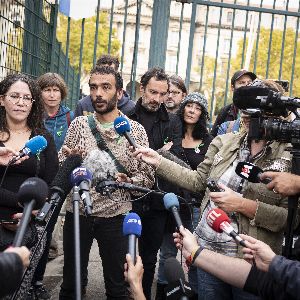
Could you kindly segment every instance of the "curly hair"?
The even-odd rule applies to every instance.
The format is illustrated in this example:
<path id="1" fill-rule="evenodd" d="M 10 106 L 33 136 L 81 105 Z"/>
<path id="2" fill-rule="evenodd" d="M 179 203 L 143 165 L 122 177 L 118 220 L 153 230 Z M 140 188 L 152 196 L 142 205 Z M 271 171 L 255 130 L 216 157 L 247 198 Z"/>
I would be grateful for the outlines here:
<path id="1" fill-rule="evenodd" d="M 114 63 L 115 67 L 115 71 L 117 72 L 119 68 L 119 61 L 118 57 L 107 54 L 105 54 L 100 56 L 96 63 L 97 66 L 101 66 L 105 65 L 112 66 Z"/>
<path id="2" fill-rule="evenodd" d="M 46 130 L 44 126 L 43 119 L 44 109 L 43 104 L 41 98 L 41 94 L 40 89 L 36 82 L 28 76 L 24 74 L 20 73 L 15 73 L 8 76 L 0 82 L 0 95 L 5 95 L 10 88 L 13 84 L 19 81 L 23 82 L 27 84 L 31 93 L 32 98 L 35 100 L 32 104 L 31 110 L 27 118 L 27 125 L 32 131 L 34 135 L 46 133 Z M 2 105 L 0 108 L 0 132 L 7 133 L 7 139 L 1 141 L 5 142 L 10 139 L 10 134 L 6 118 L 6 113 L 5 109 Z"/>
<path id="3" fill-rule="evenodd" d="M 192 136 L 195 140 L 204 139 L 208 134 L 207 123 L 209 119 L 209 118 L 208 114 L 206 110 L 202 109 L 202 112 L 200 116 L 198 121 L 196 122 L 192 132 Z M 183 106 L 182 104 L 177 112 L 182 124 L 182 137 L 184 137 L 186 132 L 187 132 L 187 128 L 186 124 L 184 120 L 184 110 L 187 104 L 192 102 L 187 101 Z"/>

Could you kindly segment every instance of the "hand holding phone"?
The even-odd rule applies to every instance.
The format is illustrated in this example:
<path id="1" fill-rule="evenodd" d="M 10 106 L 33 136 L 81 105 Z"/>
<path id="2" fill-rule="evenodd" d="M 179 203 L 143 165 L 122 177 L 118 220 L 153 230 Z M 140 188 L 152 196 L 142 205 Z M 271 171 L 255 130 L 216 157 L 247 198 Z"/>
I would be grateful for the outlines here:
<path id="1" fill-rule="evenodd" d="M 207 188 L 212 192 L 224 192 L 224 190 L 218 186 L 218 185 L 214 179 L 210 178 L 208 178 L 207 181 Z"/>

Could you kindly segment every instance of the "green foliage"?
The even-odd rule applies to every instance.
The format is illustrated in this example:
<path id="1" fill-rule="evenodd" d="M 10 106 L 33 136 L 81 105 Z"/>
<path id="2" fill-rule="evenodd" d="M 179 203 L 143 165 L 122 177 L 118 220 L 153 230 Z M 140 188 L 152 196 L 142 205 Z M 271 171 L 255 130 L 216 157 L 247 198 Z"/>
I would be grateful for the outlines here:
<path id="1" fill-rule="evenodd" d="M 93 66 L 94 47 L 96 26 L 96 16 L 85 19 L 84 37 L 83 56 L 82 63 L 83 72 L 85 75 L 89 73 Z M 78 72 L 79 65 L 80 47 L 82 20 L 71 20 L 70 40 L 69 53 L 70 63 Z M 108 53 L 109 33 L 109 25 L 107 12 L 100 12 L 99 19 L 98 38 L 96 60 L 100 55 Z M 64 51 L 66 51 L 67 28 L 68 18 L 60 13 L 59 16 L 57 31 L 57 38 L 62 43 Z M 111 50 L 111 54 L 117 56 L 119 55 L 120 43 L 116 36 L 116 30 L 112 29 Z"/>
<path id="2" fill-rule="evenodd" d="M 281 79 L 291 81 L 294 51 L 295 31 L 289 27 L 286 31 L 284 43 L 284 49 Z M 268 77 L 270 79 L 278 79 L 279 77 L 280 61 L 281 55 L 283 31 L 279 30 L 273 30 L 272 37 L 272 41 L 270 53 L 270 61 Z M 266 78 L 266 73 L 269 51 L 270 29 L 260 28 L 260 33 L 256 67 L 256 74 L 261 78 Z M 297 47 L 297 54 L 295 63 L 293 87 L 293 94 L 300 96 L 300 43 L 298 40 Z M 237 55 L 231 62 L 231 70 L 237 70 L 241 68 L 243 40 L 240 40 Z M 255 48 L 255 42 L 251 56 L 251 60 L 249 69 L 254 70 Z M 245 43 L 248 44 L 248 39 Z"/>

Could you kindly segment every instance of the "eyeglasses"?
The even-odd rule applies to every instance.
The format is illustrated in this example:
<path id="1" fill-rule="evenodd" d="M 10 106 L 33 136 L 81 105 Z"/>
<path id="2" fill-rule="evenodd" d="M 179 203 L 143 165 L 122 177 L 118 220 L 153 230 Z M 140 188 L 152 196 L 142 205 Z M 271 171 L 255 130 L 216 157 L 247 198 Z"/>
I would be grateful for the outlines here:
<path id="1" fill-rule="evenodd" d="M 180 91 L 169 91 L 169 94 L 172 94 L 176 96 L 177 95 L 181 93 Z"/>
<path id="2" fill-rule="evenodd" d="M 9 101 L 14 105 L 18 104 L 21 98 L 22 98 L 24 105 L 27 106 L 31 105 L 35 100 L 31 97 L 29 95 L 25 95 L 21 96 L 18 94 L 7 94 L 3 95 L 6 96 Z"/>

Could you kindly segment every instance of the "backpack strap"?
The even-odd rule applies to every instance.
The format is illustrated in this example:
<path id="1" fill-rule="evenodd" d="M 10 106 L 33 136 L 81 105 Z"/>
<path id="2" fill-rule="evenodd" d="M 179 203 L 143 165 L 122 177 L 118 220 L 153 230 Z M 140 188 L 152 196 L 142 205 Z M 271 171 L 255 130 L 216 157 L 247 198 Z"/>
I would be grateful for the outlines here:
<path id="1" fill-rule="evenodd" d="M 87 116 L 88 120 L 88 123 L 92 133 L 96 140 L 98 148 L 103 151 L 106 151 L 110 156 L 114 162 L 116 166 L 118 171 L 121 173 L 127 174 L 128 173 L 124 167 L 117 159 L 108 147 L 105 141 L 102 136 L 98 130 L 96 126 L 96 123 L 93 115 L 89 115 Z"/>
<path id="2" fill-rule="evenodd" d="M 69 128 L 71 121 L 70 112 L 69 110 L 66 114 L 67 122 Z"/>

